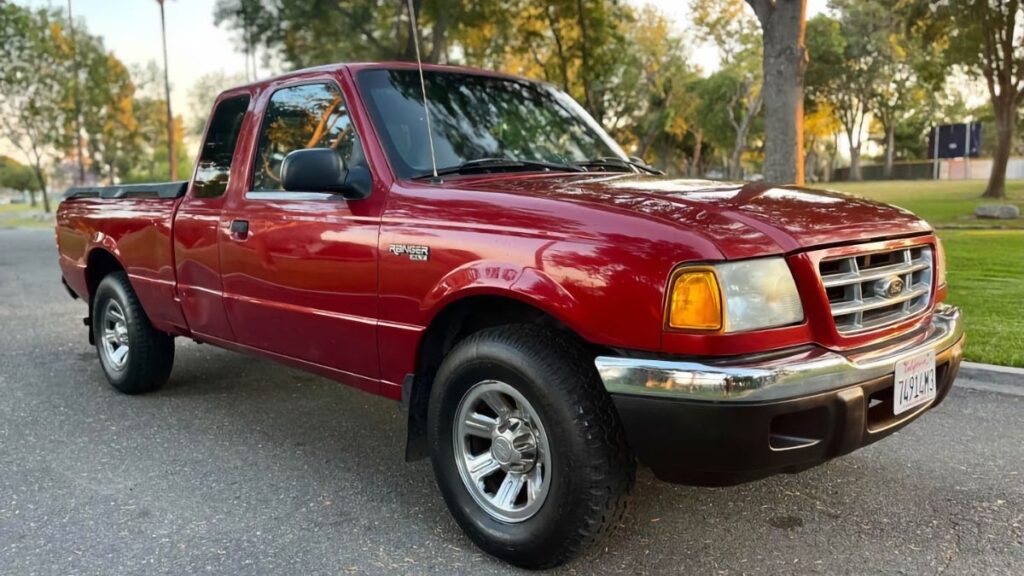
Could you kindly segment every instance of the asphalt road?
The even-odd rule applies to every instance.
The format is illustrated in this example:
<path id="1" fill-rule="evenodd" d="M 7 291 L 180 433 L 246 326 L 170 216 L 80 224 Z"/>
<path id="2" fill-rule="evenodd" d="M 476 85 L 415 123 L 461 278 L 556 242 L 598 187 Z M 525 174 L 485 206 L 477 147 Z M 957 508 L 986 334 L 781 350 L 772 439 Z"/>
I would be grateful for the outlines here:
<path id="1" fill-rule="evenodd" d="M 427 462 L 403 463 L 403 422 L 395 404 L 274 363 L 181 341 L 171 382 L 159 393 L 139 397 L 120 396 L 105 382 L 81 321 L 84 305 L 68 298 L 59 283 L 52 232 L 45 230 L 0 230 L 0 574 L 503 574 L 517 571 L 480 553 L 449 518 Z M 700 489 L 663 484 L 641 471 L 634 510 L 605 547 L 563 569 L 574 574 L 1024 574 L 1024 397 L 960 388 L 940 407 L 907 429 L 875 445 L 802 474 L 725 489 Z"/>

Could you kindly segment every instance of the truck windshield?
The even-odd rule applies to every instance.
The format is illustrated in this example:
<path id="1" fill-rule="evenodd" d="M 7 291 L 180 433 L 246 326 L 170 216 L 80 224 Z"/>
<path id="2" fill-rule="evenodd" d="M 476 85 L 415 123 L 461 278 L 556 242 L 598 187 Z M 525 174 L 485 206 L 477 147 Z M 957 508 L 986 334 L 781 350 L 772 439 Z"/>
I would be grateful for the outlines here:
<path id="1" fill-rule="evenodd" d="M 513 79 L 449 72 L 424 71 L 438 171 L 452 171 L 459 166 L 496 169 L 542 170 L 563 165 L 568 169 L 577 169 L 576 165 L 603 158 L 628 159 L 619 147 L 576 102 L 566 95 L 548 86 Z M 400 178 L 407 179 L 431 175 L 430 151 L 419 76 L 416 70 L 371 69 L 358 72 L 357 83 L 393 167 Z"/>

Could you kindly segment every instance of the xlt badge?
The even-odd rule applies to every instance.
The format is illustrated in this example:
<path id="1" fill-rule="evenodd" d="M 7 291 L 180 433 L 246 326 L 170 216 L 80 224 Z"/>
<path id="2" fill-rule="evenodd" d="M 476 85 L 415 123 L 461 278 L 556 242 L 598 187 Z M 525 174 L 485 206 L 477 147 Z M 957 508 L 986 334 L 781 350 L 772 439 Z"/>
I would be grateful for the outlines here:
<path id="1" fill-rule="evenodd" d="M 391 244 L 389 250 L 392 254 L 399 255 L 407 254 L 410 260 L 419 261 L 425 261 L 429 260 L 430 250 L 428 246 L 418 245 L 395 244 Z"/>

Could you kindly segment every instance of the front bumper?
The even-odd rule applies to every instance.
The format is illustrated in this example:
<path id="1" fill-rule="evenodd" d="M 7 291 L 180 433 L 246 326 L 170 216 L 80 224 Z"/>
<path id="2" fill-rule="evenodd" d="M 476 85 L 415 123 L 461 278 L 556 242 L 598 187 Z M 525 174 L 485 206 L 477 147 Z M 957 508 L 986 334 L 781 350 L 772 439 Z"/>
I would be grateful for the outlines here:
<path id="1" fill-rule="evenodd" d="M 956 378 L 962 356 L 963 334 L 960 310 L 943 304 L 935 310 L 931 324 L 921 332 L 888 345 L 846 355 L 816 347 L 772 355 L 758 355 L 706 363 L 609 357 L 597 357 L 596 365 L 607 390 L 612 394 L 630 445 L 640 462 L 651 467 L 660 479 L 698 485 L 726 485 L 750 481 L 777 473 L 805 469 L 873 442 L 902 427 L 942 401 Z M 936 352 L 937 399 L 897 416 L 893 415 L 893 374 L 897 361 L 931 350 Z"/>

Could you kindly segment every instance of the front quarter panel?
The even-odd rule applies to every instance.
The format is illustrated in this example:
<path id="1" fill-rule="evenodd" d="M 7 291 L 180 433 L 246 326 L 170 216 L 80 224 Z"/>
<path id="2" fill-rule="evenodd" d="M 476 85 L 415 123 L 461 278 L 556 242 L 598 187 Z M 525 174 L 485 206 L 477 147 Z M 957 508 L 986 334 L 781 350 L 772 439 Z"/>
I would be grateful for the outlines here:
<path id="1" fill-rule="evenodd" d="M 503 296 L 523 301 L 551 315 L 588 341 L 602 345 L 657 350 L 661 345 L 664 286 L 674 265 L 680 261 L 709 260 L 722 257 L 706 240 L 667 224 L 622 213 L 606 207 L 571 203 L 511 193 L 449 189 L 436 185 L 397 183 L 391 190 L 380 236 L 381 341 L 390 344 L 381 348 L 383 379 L 395 383 L 414 370 L 415 352 L 422 332 L 445 306 L 461 298 L 483 294 Z M 407 250 L 429 249 L 428 260 L 412 259 Z"/>

